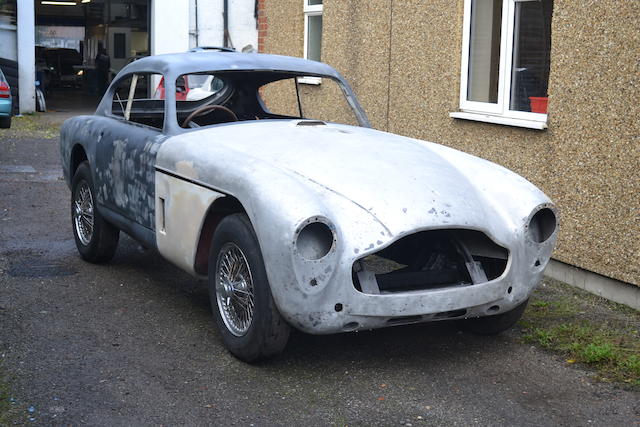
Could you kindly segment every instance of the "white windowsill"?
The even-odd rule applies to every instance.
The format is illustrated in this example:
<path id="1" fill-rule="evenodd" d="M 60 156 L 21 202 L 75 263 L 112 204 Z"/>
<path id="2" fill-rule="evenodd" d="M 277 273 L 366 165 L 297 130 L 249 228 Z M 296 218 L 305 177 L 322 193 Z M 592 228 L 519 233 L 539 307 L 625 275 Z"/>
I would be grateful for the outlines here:
<path id="1" fill-rule="evenodd" d="M 541 130 L 548 128 L 546 122 L 521 119 L 512 118 L 501 116 L 497 116 L 480 113 L 462 112 L 450 112 L 449 116 L 456 119 L 470 120 L 503 125 Z"/>
<path id="2" fill-rule="evenodd" d="M 299 77 L 298 79 L 298 83 L 305 84 L 316 85 L 320 85 L 322 80 L 322 78 L 320 77 L 307 76 L 303 77 Z"/>

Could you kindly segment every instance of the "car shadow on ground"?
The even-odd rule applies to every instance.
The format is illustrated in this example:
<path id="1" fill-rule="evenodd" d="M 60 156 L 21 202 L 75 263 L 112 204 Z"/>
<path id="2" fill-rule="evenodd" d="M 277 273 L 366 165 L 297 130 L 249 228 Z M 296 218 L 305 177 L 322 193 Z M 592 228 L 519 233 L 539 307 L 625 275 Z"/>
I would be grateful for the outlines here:
<path id="1" fill-rule="evenodd" d="M 259 364 L 272 366 L 306 364 L 311 357 L 317 362 L 361 360 L 371 363 L 387 363 L 391 358 L 396 362 L 412 364 L 417 363 L 423 364 L 431 356 L 441 359 L 455 359 L 458 355 L 484 351 L 489 346 L 503 347 L 514 341 L 509 334 L 492 337 L 482 337 L 460 332 L 453 321 L 439 321 L 437 322 L 396 326 L 382 329 L 343 333 L 330 335 L 311 335 L 293 329 L 288 345 L 282 354 Z M 176 304 L 199 313 L 198 317 L 189 317 L 194 322 L 201 323 L 193 327 L 209 328 L 213 331 L 215 344 L 222 348 L 223 344 L 213 319 L 206 280 L 199 280 L 194 278 L 171 264 L 154 251 L 145 249 L 127 236 L 122 236 L 117 254 L 107 267 L 144 276 L 149 279 L 145 284 L 139 283 L 138 286 L 150 286 L 158 294 L 171 294 L 160 297 L 166 299 L 166 304 L 171 304 L 172 299 Z M 180 296 L 181 301 L 175 300 L 176 294 Z"/>

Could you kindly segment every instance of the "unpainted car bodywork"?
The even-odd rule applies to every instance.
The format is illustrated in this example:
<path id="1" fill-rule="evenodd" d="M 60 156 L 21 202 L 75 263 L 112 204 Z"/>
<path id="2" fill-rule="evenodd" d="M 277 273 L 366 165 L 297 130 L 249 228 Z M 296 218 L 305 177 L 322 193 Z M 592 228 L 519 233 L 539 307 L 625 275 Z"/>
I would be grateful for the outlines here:
<path id="1" fill-rule="evenodd" d="M 87 160 L 96 189 L 97 207 L 105 219 L 194 276 L 207 276 L 210 239 L 222 217 L 235 212 L 245 212 L 256 234 L 276 308 L 289 324 L 308 333 L 323 334 L 437 320 L 470 318 L 505 314 L 524 303 L 541 279 L 556 241 L 556 209 L 548 197 L 525 179 L 497 165 L 444 146 L 373 130 L 347 82 L 327 64 L 273 55 L 208 52 L 166 55 L 141 59 L 125 67 L 114 80 L 94 115 L 68 119 L 61 130 L 61 152 L 64 175 L 69 186 L 80 162 Z M 244 120 L 192 129 L 182 129 L 176 119 L 175 82 L 180 75 L 207 71 L 242 72 L 261 80 L 267 72 L 336 79 L 359 120 L 360 127 L 302 119 Z M 110 114 L 114 85 L 126 75 L 143 72 L 162 73 L 166 92 L 165 119 L 162 131 L 134 124 Z M 427 261 L 414 262 L 415 254 L 424 250 Z"/>

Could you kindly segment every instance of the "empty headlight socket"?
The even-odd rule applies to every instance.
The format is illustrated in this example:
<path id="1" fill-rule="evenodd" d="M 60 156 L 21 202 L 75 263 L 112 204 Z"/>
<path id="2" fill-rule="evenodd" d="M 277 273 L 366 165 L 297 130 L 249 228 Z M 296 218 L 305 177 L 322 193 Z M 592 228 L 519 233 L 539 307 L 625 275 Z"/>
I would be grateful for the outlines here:
<path id="1" fill-rule="evenodd" d="M 555 208 L 550 204 L 542 204 L 535 209 L 531 214 L 526 226 L 526 233 L 529 239 L 537 244 L 541 244 L 547 241 L 556 231 L 558 223 Z"/>
<path id="2" fill-rule="evenodd" d="M 297 254 L 306 261 L 317 261 L 328 255 L 331 251 L 335 250 L 336 244 L 336 236 L 335 229 L 329 220 L 321 216 L 316 216 L 307 219 L 299 226 L 294 238 L 294 247 Z"/>

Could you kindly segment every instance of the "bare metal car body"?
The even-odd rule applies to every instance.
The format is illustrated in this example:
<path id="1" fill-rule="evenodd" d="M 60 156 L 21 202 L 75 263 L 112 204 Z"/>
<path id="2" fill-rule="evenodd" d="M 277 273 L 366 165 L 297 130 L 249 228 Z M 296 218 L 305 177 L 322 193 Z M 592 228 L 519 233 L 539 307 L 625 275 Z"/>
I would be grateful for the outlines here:
<path id="1" fill-rule="evenodd" d="M 505 314 L 523 304 L 540 281 L 556 240 L 556 209 L 547 196 L 523 178 L 495 164 L 443 146 L 371 129 L 349 85 L 334 69 L 322 63 L 272 55 L 209 52 L 166 55 L 141 59 L 125 67 L 117 76 L 94 115 L 73 118 L 65 122 L 61 134 L 61 152 L 64 175 L 70 186 L 79 163 L 86 159 L 96 188 L 97 208 L 106 219 L 187 272 L 202 277 L 207 275 L 209 245 L 217 223 L 227 212 L 244 211 L 256 234 L 276 308 L 289 325 L 309 333 L 324 334 L 436 320 L 472 318 Z M 180 75 L 207 71 L 242 72 L 262 82 L 268 73 L 332 78 L 338 81 L 361 126 L 353 126 L 295 118 L 271 120 L 246 120 L 183 130 L 176 119 L 175 82 Z M 138 72 L 162 73 L 166 87 L 165 119 L 163 131 L 153 131 L 111 115 L 113 87 L 121 77 Z M 414 261 L 421 252 L 426 261 Z"/>

